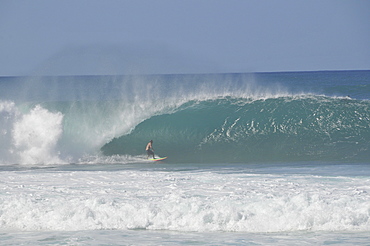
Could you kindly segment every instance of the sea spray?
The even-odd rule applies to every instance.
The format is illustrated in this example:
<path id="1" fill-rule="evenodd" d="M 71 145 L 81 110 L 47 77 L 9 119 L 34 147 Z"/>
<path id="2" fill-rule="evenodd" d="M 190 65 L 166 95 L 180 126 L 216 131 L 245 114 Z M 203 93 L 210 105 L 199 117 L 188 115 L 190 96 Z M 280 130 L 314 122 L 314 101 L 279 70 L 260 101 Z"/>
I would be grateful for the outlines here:
<path id="1" fill-rule="evenodd" d="M 14 155 L 12 153 L 13 151 L 11 150 L 12 146 L 12 131 L 13 125 L 17 118 L 18 118 L 18 114 L 19 114 L 15 107 L 15 103 L 10 101 L 1 101 L 0 99 L 0 164 L 9 163 L 7 162 L 14 163 L 15 159 Z"/>

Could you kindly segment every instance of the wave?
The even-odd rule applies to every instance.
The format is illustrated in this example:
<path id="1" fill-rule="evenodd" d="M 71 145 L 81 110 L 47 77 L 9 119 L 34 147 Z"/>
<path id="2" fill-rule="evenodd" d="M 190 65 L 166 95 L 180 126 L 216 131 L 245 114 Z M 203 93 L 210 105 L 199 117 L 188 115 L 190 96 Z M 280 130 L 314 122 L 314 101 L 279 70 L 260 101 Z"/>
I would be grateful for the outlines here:
<path id="1" fill-rule="evenodd" d="M 54 77 L 31 78 L 22 80 L 11 78 L 0 85 L 5 90 L 0 90 L 0 106 L 1 122 L 0 129 L 2 136 L 1 142 L 0 159 L 1 164 L 54 164 L 84 162 L 98 156 L 101 147 L 114 138 L 127 134 L 140 123 L 154 116 L 174 112 L 182 105 L 193 100 L 206 100 L 222 96 L 233 96 L 262 98 L 273 97 L 284 91 L 277 85 L 270 88 L 256 86 L 242 75 L 211 75 L 207 76 L 183 75 L 159 76 L 96 76 Z M 124 162 L 129 162 L 132 158 L 123 158 Z M 95 161 L 105 160 L 99 157 Z"/>
<path id="2" fill-rule="evenodd" d="M 52 164 L 75 163 L 129 163 L 144 159 L 144 145 L 151 139 L 155 140 L 156 154 L 169 156 L 172 162 L 237 162 L 307 160 L 330 160 L 367 161 L 369 157 L 369 98 L 366 80 L 369 75 L 360 73 L 361 82 L 352 86 L 348 82 L 355 72 L 348 74 L 331 72 L 327 74 L 316 73 L 248 74 L 122 76 L 85 76 L 0 79 L 0 164 Z M 319 88 L 315 82 L 321 79 L 332 79 L 330 83 Z M 345 96 L 347 91 L 360 98 L 354 99 Z"/>
<path id="3" fill-rule="evenodd" d="M 123 154 L 138 155 L 143 153 L 143 147 L 148 140 L 153 139 L 159 154 L 170 156 L 172 162 L 244 162 L 267 161 L 298 161 L 317 160 L 334 161 L 338 160 L 357 161 L 367 161 L 370 156 L 370 117 L 369 102 L 349 99 L 310 95 L 302 95 L 255 100 L 247 98 L 221 97 L 217 99 L 199 101 L 193 100 L 179 107 L 176 112 L 154 116 L 142 122 L 129 134 L 116 138 L 102 147 L 102 151 L 106 155 Z"/>

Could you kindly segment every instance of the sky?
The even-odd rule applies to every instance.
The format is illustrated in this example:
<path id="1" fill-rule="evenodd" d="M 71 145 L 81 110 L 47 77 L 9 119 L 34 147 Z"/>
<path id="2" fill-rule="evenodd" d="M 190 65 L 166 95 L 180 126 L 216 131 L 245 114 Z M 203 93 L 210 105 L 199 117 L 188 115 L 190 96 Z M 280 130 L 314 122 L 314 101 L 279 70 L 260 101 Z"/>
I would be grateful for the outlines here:
<path id="1" fill-rule="evenodd" d="M 364 0 L 162 0 L 0 0 L 0 76 L 57 75 L 107 75 L 130 74 L 219 73 L 337 70 L 370 70 L 370 1 Z"/>

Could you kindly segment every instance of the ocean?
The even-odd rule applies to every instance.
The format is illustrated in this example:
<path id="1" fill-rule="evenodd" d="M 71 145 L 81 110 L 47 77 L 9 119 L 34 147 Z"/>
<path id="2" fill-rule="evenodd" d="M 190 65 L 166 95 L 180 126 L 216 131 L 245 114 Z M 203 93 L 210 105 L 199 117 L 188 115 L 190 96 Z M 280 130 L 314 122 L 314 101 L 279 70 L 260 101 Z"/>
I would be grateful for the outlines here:
<path id="1" fill-rule="evenodd" d="M 310 72 L 146 75 L 104 76 L 56 76 L 0 77 L 0 240 L 2 245 L 298 245 L 370 245 L 370 71 L 320 71 Z M 168 157 L 164 162 L 152 162 L 147 159 L 145 146 L 152 139 L 156 157 Z"/>

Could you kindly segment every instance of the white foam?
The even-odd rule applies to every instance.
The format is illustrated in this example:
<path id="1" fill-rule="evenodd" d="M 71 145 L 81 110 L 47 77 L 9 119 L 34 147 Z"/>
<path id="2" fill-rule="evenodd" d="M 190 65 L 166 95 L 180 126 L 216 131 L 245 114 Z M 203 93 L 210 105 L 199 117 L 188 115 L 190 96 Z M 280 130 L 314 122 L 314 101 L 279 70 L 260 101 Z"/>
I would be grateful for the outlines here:
<path id="1" fill-rule="evenodd" d="M 150 162 L 147 157 L 146 155 L 139 155 L 135 156 L 127 155 L 114 155 L 110 156 L 98 155 L 87 155 L 80 158 L 78 159 L 77 163 L 80 164 L 126 164 L 141 163 Z"/>
<path id="2" fill-rule="evenodd" d="M 35 164 L 64 163 L 59 157 L 59 152 L 57 148 L 57 144 L 62 134 L 62 125 L 63 115 L 59 112 L 50 112 L 39 105 L 36 106 L 27 113 L 21 113 L 16 106 L 14 102 L 5 101 L 5 102 L 0 101 L 0 111 L 1 129 L 0 129 L 2 137 L 1 144 L 1 164 L 10 164 L 14 163 L 21 164 Z"/>
<path id="3" fill-rule="evenodd" d="M 298 176 L 218 172 L 205 171 L 201 172 L 193 171 L 171 172 L 130 170 L 110 172 L 101 171 L 89 172 L 81 171 L 65 172 L 3 172 L 3 180 L 0 184 L 0 223 L 2 230 L 35 230 L 72 231 L 106 229 L 116 229 L 120 230 L 135 229 L 188 231 L 278 232 L 291 231 L 370 231 L 370 225 L 370 179 L 364 178 L 329 177 L 304 175 Z"/>

